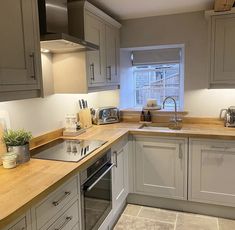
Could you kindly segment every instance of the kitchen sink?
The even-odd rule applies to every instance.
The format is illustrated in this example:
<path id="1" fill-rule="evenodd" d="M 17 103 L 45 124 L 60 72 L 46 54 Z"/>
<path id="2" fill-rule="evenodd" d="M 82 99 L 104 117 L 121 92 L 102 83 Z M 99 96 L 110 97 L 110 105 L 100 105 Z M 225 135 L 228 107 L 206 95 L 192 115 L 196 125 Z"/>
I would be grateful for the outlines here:
<path id="1" fill-rule="evenodd" d="M 176 123 L 178 124 L 171 124 L 168 126 L 160 126 L 156 124 L 152 123 L 153 124 L 143 124 L 139 129 L 153 130 L 160 131 L 176 130 L 178 130 L 182 129 L 182 124 Z"/>

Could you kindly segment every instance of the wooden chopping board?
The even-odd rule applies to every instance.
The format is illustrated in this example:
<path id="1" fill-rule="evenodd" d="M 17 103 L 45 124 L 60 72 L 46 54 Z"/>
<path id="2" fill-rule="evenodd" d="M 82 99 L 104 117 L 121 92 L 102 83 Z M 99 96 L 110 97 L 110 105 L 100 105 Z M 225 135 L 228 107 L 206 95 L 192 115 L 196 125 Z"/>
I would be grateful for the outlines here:
<path id="1" fill-rule="evenodd" d="M 2 138 L 3 136 L 4 130 L 1 124 L 0 125 L 0 155 L 4 153 L 6 153 L 6 145 L 2 142 Z M 1 160 L 0 158 L 0 162 L 1 164 Z"/>

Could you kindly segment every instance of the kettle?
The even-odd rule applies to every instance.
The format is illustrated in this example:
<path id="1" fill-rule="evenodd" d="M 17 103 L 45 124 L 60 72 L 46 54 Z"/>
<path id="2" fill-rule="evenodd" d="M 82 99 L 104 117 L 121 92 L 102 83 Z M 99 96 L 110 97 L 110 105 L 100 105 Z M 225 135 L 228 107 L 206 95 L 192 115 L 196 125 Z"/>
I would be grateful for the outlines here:
<path id="1" fill-rule="evenodd" d="M 224 126 L 227 127 L 235 127 L 235 106 L 231 106 L 227 109 L 222 109 L 220 112 L 220 119 L 223 119 L 224 121 Z M 223 115 L 224 113 L 224 117 Z"/>

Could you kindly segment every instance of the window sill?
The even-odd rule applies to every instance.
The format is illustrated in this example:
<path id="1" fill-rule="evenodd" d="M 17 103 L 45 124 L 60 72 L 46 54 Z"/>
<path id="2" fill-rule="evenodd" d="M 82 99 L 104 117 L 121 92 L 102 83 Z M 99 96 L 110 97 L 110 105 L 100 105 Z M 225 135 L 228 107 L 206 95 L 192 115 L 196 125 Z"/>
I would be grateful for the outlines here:
<path id="1" fill-rule="evenodd" d="M 138 114 L 142 111 L 142 108 L 124 108 L 126 109 L 121 109 L 119 110 L 123 113 L 133 113 L 131 114 L 135 113 Z M 160 114 L 164 115 L 173 114 L 174 112 L 174 110 L 166 110 L 163 109 L 159 110 L 149 110 L 153 113 L 156 114 Z M 177 111 L 177 113 L 183 116 L 185 116 L 189 113 L 186 111 Z"/>

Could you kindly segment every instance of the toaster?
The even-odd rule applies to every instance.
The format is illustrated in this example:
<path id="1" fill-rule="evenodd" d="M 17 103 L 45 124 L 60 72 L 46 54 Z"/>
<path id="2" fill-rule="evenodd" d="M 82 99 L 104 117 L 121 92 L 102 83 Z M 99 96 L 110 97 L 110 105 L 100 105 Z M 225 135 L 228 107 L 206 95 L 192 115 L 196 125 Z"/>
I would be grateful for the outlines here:
<path id="1" fill-rule="evenodd" d="M 227 109 L 222 109 L 220 115 L 221 120 L 223 117 L 224 121 L 224 126 L 227 127 L 235 127 L 235 106 L 231 106 Z M 225 113 L 224 118 L 222 115 L 224 111 Z"/>
<path id="2" fill-rule="evenodd" d="M 120 112 L 118 108 L 117 107 L 113 107 L 109 106 L 110 107 L 103 107 L 95 109 L 92 110 L 91 115 L 92 113 L 92 118 L 93 124 L 100 125 L 104 124 L 108 124 L 120 122 Z"/>

